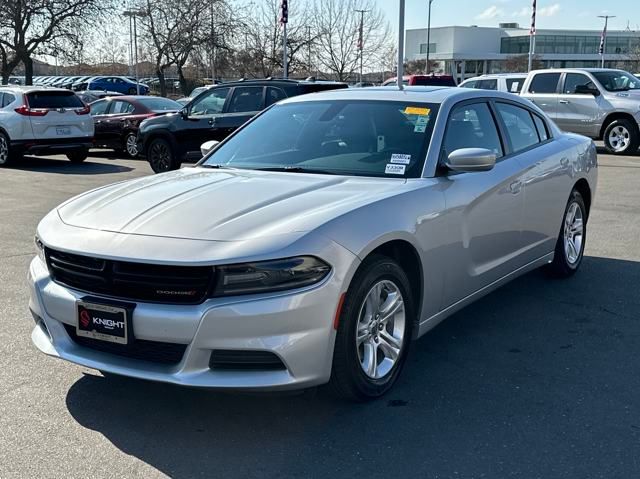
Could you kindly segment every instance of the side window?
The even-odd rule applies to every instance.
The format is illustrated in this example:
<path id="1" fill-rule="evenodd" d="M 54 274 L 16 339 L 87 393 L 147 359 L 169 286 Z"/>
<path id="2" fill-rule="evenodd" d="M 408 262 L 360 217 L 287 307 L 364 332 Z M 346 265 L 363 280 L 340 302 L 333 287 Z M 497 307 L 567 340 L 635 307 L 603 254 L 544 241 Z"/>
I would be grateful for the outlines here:
<path id="1" fill-rule="evenodd" d="M 110 103 L 106 100 L 101 100 L 103 101 L 98 101 L 91 104 L 90 107 L 90 113 L 92 116 L 101 115 L 105 114 L 108 108 L 109 104 Z"/>
<path id="2" fill-rule="evenodd" d="M 225 102 L 231 88 L 218 88 L 216 89 L 212 89 L 195 100 L 191 108 L 190 115 L 197 116 L 212 115 L 222 113 Z"/>
<path id="3" fill-rule="evenodd" d="M 557 87 L 560 77 L 560 73 L 540 73 L 535 75 L 529 86 L 529 93 L 548 94 L 553 94 L 557 92 Z"/>
<path id="4" fill-rule="evenodd" d="M 263 98 L 263 87 L 235 87 L 227 113 L 253 112 L 262 110 Z"/>
<path id="5" fill-rule="evenodd" d="M 110 112 L 112 114 L 125 114 L 133 112 L 134 108 L 134 107 L 131 103 L 124 101 L 120 101 L 119 100 L 112 102 L 114 103 L 112 108 Z"/>
<path id="6" fill-rule="evenodd" d="M 487 79 L 483 80 L 479 80 L 476 86 L 476 88 L 480 89 L 489 90 L 497 90 L 497 79 Z"/>
<path id="7" fill-rule="evenodd" d="M 527 109 L 504 103 L 496 103 L 497 110 L 505 126 L 507 135 L 509 139 L 514 152 L 518 152 L 538 143 L 539 143 L 538 133 L 531 115 Z"/>
<path id="8" fill-rule="evenodd" d="M 507 91 L 511 93 L 520 93 L 524 82 L 525 78 L 507 78 L 506 81 Z"/>
<path id="9" fill-rule="evenodd" d="M 265 108 L 283 99 L 287 98 L 287 96 L 283 90 L 279 88 L 272 87 L 268 87 L 266 97 Z"/>
<path id="10" fill-rule="evenodd" d="M 595 84 L 586 76 L 582 74 L 572 73 L 568 73 L 565 78 L 563 90 L 563 94 L 576 94 L 576 86 L 587 86 L 591 88 L 595 88 Z"/>
<path id="11" fill-rule="evenodd" d="M 484 148 L 496 153 L 497 157 L 503 157 L 503 150 L 492 113 L 486 103 L 475 103 L 458 107 L 453 110 L 448 120 L 443 146 L 443 152 L 445 157 L 457 149 L 468 148 Z"/>
<path id="12" fill-rule="evenodd" d="M 533 114 L 533 118 L 536 126 L 539 137 L 541 142 L 548 140 L 550 136 L 549 135 L 546 124 L 545 123 L 542 118 L 535 114 Z"/>
<path id="13" fill-rule="evenodd" d="M 5 104 L 4 102 L 4 98 L 6 95 L 1 92 L 0 93 L 0 108 L 6 107 L 5 106 L 9 103 Z"/>
<path id="14" fill-rule="evenodd" d="M 476 84 L 479 83 L 475 80 L 471 80 L 466 82 L 460 87 L 467 88 L 476 88 Z"/>

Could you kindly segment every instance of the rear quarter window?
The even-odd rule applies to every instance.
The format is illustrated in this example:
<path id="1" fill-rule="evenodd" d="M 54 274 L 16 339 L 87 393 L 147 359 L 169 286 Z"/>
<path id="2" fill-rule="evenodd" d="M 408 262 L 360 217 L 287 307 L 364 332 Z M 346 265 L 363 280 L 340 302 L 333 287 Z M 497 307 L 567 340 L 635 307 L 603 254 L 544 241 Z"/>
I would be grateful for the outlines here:
<path id="1" fill-rule="evenodd" d="M 65 108 L 82 108 L 83 104 L 76 94 L 70 91 L 69 92 L 59 91 L 45 91 L 41 92 L 31 92 L 27 94 L 28 103 L 31 108 L 46 108 L 50 109 Z"/>

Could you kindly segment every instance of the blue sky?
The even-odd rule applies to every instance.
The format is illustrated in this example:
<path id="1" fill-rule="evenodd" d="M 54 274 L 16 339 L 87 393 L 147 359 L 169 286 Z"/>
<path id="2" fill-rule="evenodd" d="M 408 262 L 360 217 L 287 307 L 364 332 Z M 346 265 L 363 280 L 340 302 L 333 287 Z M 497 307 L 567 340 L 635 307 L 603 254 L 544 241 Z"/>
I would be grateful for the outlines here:
<path id="1" fill-rule="evenodd" d="M 625 30 L 629 21 L 631 30 L 640 31 L 640 0 L 552 0 L 538 0 L 537 28 L 578 29 L 601 29 L 603 21 L 595 17 L 602 14 L 617 15 L 617 18 L 610 19 L 610 29 Z M 515 21 L 526 27 L 530 24 L 531 0 L 434 0 L 432 7 L 432 26 L 464 25 L 496 26 L 500 22 Z M 406 9 L 405 24 L 406 28 L 421 28 L 427 25 L 427 0 L 406 0 Z M 395 30 L 398 20 L 398 0 L 376 0 L 386 14 Z"/>

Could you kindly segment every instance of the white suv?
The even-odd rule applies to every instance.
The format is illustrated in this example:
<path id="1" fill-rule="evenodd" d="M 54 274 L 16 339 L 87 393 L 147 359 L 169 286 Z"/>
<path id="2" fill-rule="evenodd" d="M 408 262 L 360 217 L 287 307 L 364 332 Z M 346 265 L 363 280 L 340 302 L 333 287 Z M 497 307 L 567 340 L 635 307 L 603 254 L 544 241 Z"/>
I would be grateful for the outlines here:
<path id="1" fill-rule="evenodd" d="M 513 74 L 490 74 L 472 78 L 469 79 L 460 84 L 459 87 L 501 91 L 515 94 L 519 94 L 527 77 L 527 73 Z"/>
<path id="2" fill-rule="evenodd" d="M 94 137 L 94 124 L 88 107 L 71 90 L 37 87 L 3 86 L 0 90 L 0 167 L 12 161 L 20 158 L 25 154 L 42 155 L 65 154 L 71 162 L 80 163 L 86 159 Z"/>

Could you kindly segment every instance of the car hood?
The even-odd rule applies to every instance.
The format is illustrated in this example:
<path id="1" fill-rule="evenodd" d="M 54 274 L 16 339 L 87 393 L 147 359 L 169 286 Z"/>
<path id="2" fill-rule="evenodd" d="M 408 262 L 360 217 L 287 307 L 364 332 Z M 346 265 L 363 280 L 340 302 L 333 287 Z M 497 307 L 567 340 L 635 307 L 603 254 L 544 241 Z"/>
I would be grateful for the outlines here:
<path id="1" fill-rule="evenodd" d="M 248 170 L 212 170 L 196 167 L 119 183 L 94 190 L 69 200 L 58 208 L 59 217 L 67 225 L 83 228 L 129 234 L 203 240 L 227 241 L 244 240 L 272 235 L 309 231 L 340 215 L 365 204 L 399 193 L 407 182 L 401 179 L 369 178 L 294 173 L 264 172 Z"/>

